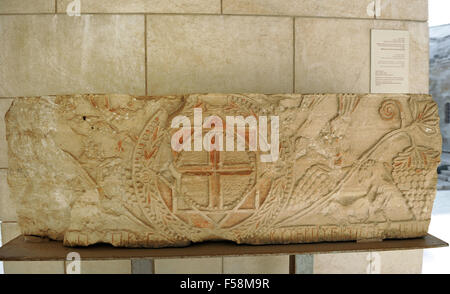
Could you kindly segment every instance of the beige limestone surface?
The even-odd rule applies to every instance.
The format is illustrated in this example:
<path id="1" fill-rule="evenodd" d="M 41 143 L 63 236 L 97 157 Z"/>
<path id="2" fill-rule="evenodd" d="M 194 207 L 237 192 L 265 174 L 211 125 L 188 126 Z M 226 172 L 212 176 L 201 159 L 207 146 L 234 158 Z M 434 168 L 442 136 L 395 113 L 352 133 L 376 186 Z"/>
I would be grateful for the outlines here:
<path id="1" fill-rule="evenodd" d="M 243 92 L 254 92 L 273 93 L 294 92 L 293 85 L 293 19 L 286 17 L 226 16 L 196 15 L 148 15 L 147 20 L 147 86 L 149 95 L 164 95 L 211 92 L 224 92 L 228 93 Z"/>
<path id="2" fill-rule="evenodd" d="M 0 0 L 0 14 L 29 13 L 53 13 L 55 10 L 55 0 Z"/>
<path id="3" fill-rule="evenodd" d="M 301 16 L 335 17 L 359 18 L 373 18 L 373 5 L 372 0 L 303 0 L 301 1 L 295 0 L 222 0 L 223 13 L 228 14 L 282 15 Z M 371 13 L 367 13 L 369 9 Z M 372 3 L 372 8 L 369 7 Z"/>
<path id="4" fill-rule="evenodd" d="M 1 229 L 2 233 L 1 238 L 1 244 L 5 244 L 19 236 L 20 236 L 21 232 L 19 225 L 15 222 L 1 222 Z"/>
<path id="5" fill-rule="evenodd" d="M 223 257 L 223 273 L 226 274 L 289 274 L 289 255 L 276 256 L 278 255 L 262 256 L 245 256 L 227 257 Z"/>
<path id="6" fill-rule="evenodd" d="M 8 161 L 7 154 L 7 146 L 5 128 L 5 123 L 3 119 L 12 102 L 12 99 L 6 99 L 0 99 L 0 169 L 9 167 L 8 166 L 7 161 Z M 2 189 L 3 188 L 1 184 L 0 185 L 0 189 Z M 0 221 L 1 219 L 1 213 L 0 215 Z"/>
<path id="7" fill-rule="evenodd" d="M 401 30 L 407 30 L 410 36 L 409 93 L 422 94 L 429 93 L 428 79 L 429 67 L 428 23 L 424 22 L 415 22 L 380 20 L 374 21 L 355 19 L 309 18 L 295 18 L 295 93 L 339 92 L 364 93 L 370 91 L 370 38 L 372 29 Z"/>
<path id="8" fill-rule="evenodd" d="M 0 34 L 2 38 L 0 45 L 0 97 L 8 97 L 62 94 L 85 92 L 122 92 L 137 95 L 145 95 L 145 25 L 145 17 L 141 15 L 86 15 L 79 17 L 73 17 L 65 15 L 41 15 L 5 15 L 0 17 Z"/>
<path id="9" fill-rule="evenodd" d="M 170 259 L 155 259 L 155 273 L 158 274 L 221 274 L 223 267 L 223 262 L 221 257 L 213 257 L 209 258 L 192 258 Z"/>
<path id="10" fill-rule="evenodd" d="M 201 13 L 220 14 L 221 10 L 221 0 L 129 0 L 125 1 L 121 0 L 80 0 L 80 12 L 83 13 Z M 73 0 L 57 0 L 57 7 L 58 13 L 65 13 Z"/>
<path id="11" fill-rule="evenodd" d="M 4 263 L 4 269 L 5 273 L 10 274 L 65 274 L 64 265 L 64 261 L 9 261 Z"/>
<path id="12" fill-rule="evenodd" d="M 379 15 L 376 17 L 379 19 L 388 19 L 405 20 L 428 21 L 428 0 L 381 0 L 379 3 Z"/>
<path id="13" fill-rule="evenodd" d="M 7 169 L 0 169 L 0 221 L 3 222 L 7 222 L 17 221 L 16 213 L 15 208 L 14 202 L 11 200 L 9 186 L 8 188 L 7 181 Z"/>
<path id="14" fill-rule="evenodd" d="M 240 243 L 265 244 L 418 237 L 427 233 L 435 193 L 441 146 L 437 106 L 429 95 L 333 94 L 274 94 L 198 94 L 157 97 L 153 96 L 103 95 L 81 95 L 51 96 L 16 98 L 6 115 L 9 164 L 8 181 L 22 233 L 62 240 L 67 246 L 87 245 L 103 242 L 116 246 L 135 247 L 182 246 L 206 240 L 230 240 Z M 194 109 L 202 109 L 203 118 L 214 115 L 226 122 L 226 116 L 254 117 L 263 126 L 263 117 L 268 117 L 268 123 L 279 117 L 279 159 L 273 162 L 263 162 L 261 155 L 268 155 L 264 150 L 248 151 L 176 151 L 171 148 L 171 138 L 180 128 L 171 128 L 172 119 L 183 114 L 193 123 Z M 253 133 L 248 128 L 240 137 L 248 145 Z M 266 140 L 274 143 L 275 128 L 269 127 Z M 193 135 L 189 131 L 178 142 L 185 144 Z M 205 128 L 200 133 L 206 138 L 212 128 Z M 220 142 L 220 138 L 213 136 L 212 142 Z"/>

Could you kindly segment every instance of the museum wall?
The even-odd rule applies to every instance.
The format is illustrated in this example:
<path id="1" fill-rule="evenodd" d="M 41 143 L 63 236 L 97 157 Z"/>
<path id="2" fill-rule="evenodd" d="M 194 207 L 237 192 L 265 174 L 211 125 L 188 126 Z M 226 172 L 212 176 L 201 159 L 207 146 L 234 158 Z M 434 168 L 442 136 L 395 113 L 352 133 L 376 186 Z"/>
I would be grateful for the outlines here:
<path id="1" fill-rule="evenodd" d="M 12 97 L 80 93 L 119 93 L 141 95 L 155 95 L 206 92 L 312 93 L 325 92 L 369 93 L 370 89 L 370 29 L 407 29 L 410 33 L 410 93 L 428 93 L 429 64 L 427 0 L 184 0 L 81 0 L 81 15 L 68 16 L 66 10 L 72 0 L 0 0 L 0 7 L 0 171 L 0 217 L 3 244 L 20 234 L 6 180 L 8 161 L 3 117 L 12 101 Z M 372 262 L 382 260 L 376 272 L 393 273 L 421 273 L 422 250 L 401 252 L 326 254 L 298 257 L 297 271 L 320 273 L 335 272 L 366 273 L 373 267 Z M 288 273 L 289 256 L 269 256 L 265 257 L 237 257 L 165 260 L 155 260 L 152 267 L 156 273 Z M 82 272 L 100 273 L 104 272 L 125 273 L 136 271 L 137 261 L 125 260 L 83 261 Z M 40 262 L 4 262 L 5 273 L 40 272 L 65 273 L 64 262 L 44 261 Z"/>

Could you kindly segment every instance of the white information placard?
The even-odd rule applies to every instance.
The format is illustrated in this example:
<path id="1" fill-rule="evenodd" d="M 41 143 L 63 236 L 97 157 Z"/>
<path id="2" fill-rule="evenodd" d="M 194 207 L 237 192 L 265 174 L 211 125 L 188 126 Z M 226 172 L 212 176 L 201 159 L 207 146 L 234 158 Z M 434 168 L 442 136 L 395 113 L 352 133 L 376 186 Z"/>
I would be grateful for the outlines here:
<path id="1" fill-rule="evenodd" d="M 409 52 L 410 44 L 409 31 L 393 30 L 379 30 L 373 29 L 371 32 L 371 93 L 409 93 Z"/>

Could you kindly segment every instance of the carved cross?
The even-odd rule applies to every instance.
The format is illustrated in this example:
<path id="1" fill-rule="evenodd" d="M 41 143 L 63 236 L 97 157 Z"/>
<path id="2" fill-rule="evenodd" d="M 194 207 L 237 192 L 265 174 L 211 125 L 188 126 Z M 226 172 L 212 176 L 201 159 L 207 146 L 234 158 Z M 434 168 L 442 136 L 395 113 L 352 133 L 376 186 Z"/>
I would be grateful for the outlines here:
<path id="1" fill-rule="evenodd" d="M 207 165 L 188 165 L 179 167 L 178 171 L 183 174 L 191 175 L 195 175 L 208 176 L 209 180 L 209 203 L 208 208 L 215 209 L 221 209 L 223 206 L 223 200 L 221 196 L 221 190 L 220 177 L 223 175 L 250 175 L 253 171 L 253 167 L 247 164 L 224 165 L 223 160 L 220 155 L 219 151 L 214 150 L 209 152 L 209 157 Z"/>

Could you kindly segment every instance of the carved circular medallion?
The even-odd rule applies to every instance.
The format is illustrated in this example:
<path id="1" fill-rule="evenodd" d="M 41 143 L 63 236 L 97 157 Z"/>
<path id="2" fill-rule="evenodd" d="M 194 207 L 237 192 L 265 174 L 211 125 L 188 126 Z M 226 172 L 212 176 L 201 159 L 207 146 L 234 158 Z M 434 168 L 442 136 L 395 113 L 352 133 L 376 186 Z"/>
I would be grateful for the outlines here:
<path id="1" fill-rule="evenodd" d="M 177 116 L 186 116 L 194 126 L 194 108 L 202 110 L 202 121 L 209 116 L 217 116 L 223 121 L 223 151 L 218 150 L 206 151 L 203 145 L 202 151 L 194 151 L 193 135 L 190 150 L 183 150 L 179 152 L 172 150 L 170 142 L 173 135 L 178 129 L 170 128 L 172 118 L 168 118 L 164 111 L 160 109 L 147 124 L 139 137 L 134 154 L 132 176 L 134 189 L 140 204 L 153 222 L 158 222 L 163 226 L 179 227 L 180 222 L 189 228 L 206 229 L 229 229 L 243 222 L 255 214 L 264 203 L 272 188 L 272 181 L 270 177 L 261 178 L 260 151 L 248 151 L 249 134 L 247 128 L 243 139 L 246 146 L 245 151 L 237 151 L 237 137 L 235 137 L 235 151 L 225 151 L 225 134 L 226 116 L 241 116 L 245 118 L 251 116 L 257 119 L 258 107 L 247 100 L 234 97 L 220 105 L 214 105 L 200 100 L 193 103 L 187 103 L 181 111 L 177 112 Z M 203 139 L 212 128 L 202 128 L 201 132 Z M 162 224 L 164 217 L 154 217 L 157 213 L 167 215 L 167 222 Z M 164 205 L 152 209 L 152 205 L 159 204 Z M 176 226 L 170 225 L 171 221 L 178 222 Z"/>

